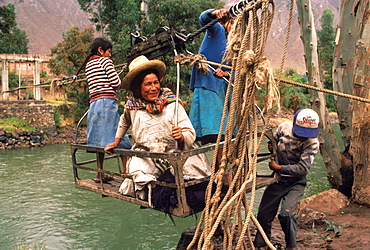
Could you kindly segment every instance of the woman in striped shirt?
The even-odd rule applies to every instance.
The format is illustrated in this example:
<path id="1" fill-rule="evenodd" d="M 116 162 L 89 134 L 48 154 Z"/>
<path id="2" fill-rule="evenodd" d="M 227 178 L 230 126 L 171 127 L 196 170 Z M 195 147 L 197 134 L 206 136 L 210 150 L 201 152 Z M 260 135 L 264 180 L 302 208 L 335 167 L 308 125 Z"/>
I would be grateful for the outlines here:
<path id="1" fill-rule="evenodd" d="M 118 113 L 117 96 L 117 90 L 121 85 L 121 81 L 114 67 L 111 57 L 112 43 L 104 38 L 95 38 L 90 45 L 90 53 L 86 58 L 84 63 L 78 72 L 85 66 L 85 71 L 87 79 L 90 99 L 90 107 L 88 115 L 87 130 L 87 146 L 104 147 L 112 141 L 114 140 L 117 127 L 120 118 Z M 131 149 L 131 144 L 126 134 L 119 147 L 122 148 Z M 98 168 L 102 168 L 104 160 L 104 153 L 97 152 L 98 162 Z M 106 182 L 112 179 L 104 175 L 102 177 L 98 176 L 93 180 L 96 182 Z M 124 156 L 122 156 L 123 165 L 125 169 L 126 160 Z"/>

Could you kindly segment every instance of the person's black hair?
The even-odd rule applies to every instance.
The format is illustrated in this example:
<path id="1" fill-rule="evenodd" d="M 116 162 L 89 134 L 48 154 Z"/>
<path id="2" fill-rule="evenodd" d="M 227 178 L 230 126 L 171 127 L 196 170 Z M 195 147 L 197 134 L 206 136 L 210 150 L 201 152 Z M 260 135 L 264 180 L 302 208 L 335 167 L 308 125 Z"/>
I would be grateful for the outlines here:
<path id="1" fill-rule="evenodd" d="M 87 63 L 93 55 L 100 55 L 98 51 L 98 48 L 101 47 L 104 52 L 108 50 L 108 49 L 112 49 L 113 46 L 111 42 L 108 40 L 104 38 L 95 38 L 90 44 L 90 52 L 85 59 L 84 63 L 81 66 L 75 75 L 77 76 L 84 67 L 85 67 Z"/>
<path id="2" fill-rule="evenodd" d="M 147 75 L 152 73 L 156 75 L 159 81 L 161 80 L 157 71 L 158 70 L 151 69 L 149 69 L 144 71 L 139 74 L 132 80 L 130 89 L 133 93 L 134 97 L 137 98 L 143 99 L 141 93 L 141 84 Z"/>

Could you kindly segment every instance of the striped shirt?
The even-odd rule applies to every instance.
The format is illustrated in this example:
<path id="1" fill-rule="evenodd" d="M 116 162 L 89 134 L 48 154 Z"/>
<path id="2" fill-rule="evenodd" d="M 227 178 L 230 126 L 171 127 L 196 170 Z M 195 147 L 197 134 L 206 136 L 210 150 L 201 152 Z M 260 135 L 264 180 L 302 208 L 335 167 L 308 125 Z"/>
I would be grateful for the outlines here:
<path id="1" fill-rule="evenodd" d="M 121 81 L 117 73 L 114 68 L 112 60 L 106 57 L 93 56 L 91 60 L 87 62 L 85 70 L 89 89 L 90 102 L 94 101 L 101 98 L 108 98 L 117 99 L 117 88 L 121 86 Z"/>
<path id="2" fill-rule="evenodd" d="M 284 177 L 289 177 L 302 178 L 306 176 L 309 172 L 314 160 L 315 156 L 319 149 L 319 142 L 317 138 L 309 138 L 305 141 L 301 141 L 293 135 L 293 125 L 292 121 L 285 121 L 279 125 L 274 134 L 274 138 L 277 144 L 277 152 L 278 164 L 282 166 L 281 171 L 281 175 Z"/>

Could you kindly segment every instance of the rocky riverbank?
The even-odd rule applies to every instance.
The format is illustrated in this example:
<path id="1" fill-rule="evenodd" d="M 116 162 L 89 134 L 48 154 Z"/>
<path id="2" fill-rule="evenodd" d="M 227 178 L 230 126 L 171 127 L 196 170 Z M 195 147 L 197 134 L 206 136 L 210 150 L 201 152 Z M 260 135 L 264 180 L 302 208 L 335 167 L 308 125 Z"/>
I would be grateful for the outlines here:
<path id="1" fill-rule="evenodd" d="M 35 131 L 23 131 L 15 133 L 5 132 L 7 131 L 1 130 L 0 131 L 0 149 L 24 148 L 27 147 L 38 147 L 44 145 L 45 139 L 44 133 Z"/>
<path id="2" fill-rule="evenodd" d="M 66 143 L 74 142 L 76 128 L 72 126 L 57 127 L 54 106 L 50 105 L 44 100 L 12 100 L 10 101 L 0 101 L 0 120 L 13 119 L 20 120 L 25 122 L 25 124 L 15 126 L 12 124 L 9 128 L 3 124 L 0 130 L 0 149 L 26 148 L 29 147 L 39 147 L 47 144 Z M 86 136 L 82 129 L 81 136 Z M 29 130 L 25 130 L 25 127 L 30 127 Z"/>
<path id="3" fill-rule="evenodd" d="M 31 147 L 38 147 L 43 146 L 49 144 L 55 144 L 70 143 L 75 142 L 76 136 L 76 127 L 69 125 L 59 127 L 52 133 L 49 131 L 39 130 L 41 131 L 25 131 L 10 133 L 0 129 L 0 149 L 24 148 Z M 292 120 L 293 116 L 287 113 L 285 113 L 278 116 L 271 118 L 270 122 L 270 126 L 273 128 L 277 127 L 280 123 L 286 120 Z M 81 127 L 78 132 L 77 141 L 85 141 L 86 137 L 86 127 Z M 330 115 L 331 123 L 338 123 L 338 118 L 336 113 L 331 113 Z"/>
<path id="4" fill-rule="evenodd" d="M 66 126 L 58 128 L 53 134 L 46 133 L 45 131 L 22 131 L 10 133 L 0 129 L 0 149 L 12 149 L 17 148 L 38 147 L 43 146 L 49 144 L 54 144 L 71 143 L 75 141 L 76 135 L 76 128 L 72 126 Z M 78 141 L 84 141 L 86 137 L 86 128 L 80 128 L 77 138 Z"/>

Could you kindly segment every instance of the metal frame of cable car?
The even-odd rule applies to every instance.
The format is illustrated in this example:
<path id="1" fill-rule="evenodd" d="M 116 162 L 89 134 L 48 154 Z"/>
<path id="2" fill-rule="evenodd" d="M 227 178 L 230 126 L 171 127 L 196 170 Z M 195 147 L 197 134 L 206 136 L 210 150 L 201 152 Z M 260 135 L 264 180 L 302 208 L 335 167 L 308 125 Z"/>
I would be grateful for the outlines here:
<path id="1" fill-rule="evenodd" d="M 85 150 L 100 153 L 105 153 L 103 148 L 87 146 L 85 143 L 72 143 L 71 146 L 73 167 L 76 187 L 98 193 L 104 196 L 112 197 L 140 205 L 144 207 L 160 210 L 150 206 L 150 202 L 133 197 L 125 196 L 118 192 L 121 182 L 126 178 L 132 178 L 130 174 L 110 171 L 102 169 L 86 167 L 84 165 L 95 162 L 98 162 L 97 159 L 87 161 L 77 162 L 76 154 L 78 150 Z M 175 216 L 183 218 L 200 211 L 192 211 L 189 207 L 186 201 L 185 188 L 209 180 L 209 178 L 204 178 L 200 180 L 184 181 L 181 169 L 186 160 L 190 156 L 208 152 L 214 150 L 216 145 L 212 144 L 191 150 L 173 153 L 160 153 L 119 149 L 111 150 L 117 155 L 106 157 L 105 159 L 117 158 L 120 155 L 157 158 L 166 159 L 172 166 L 174 170 L 175 183 L 170 183 L 155 181 L 154 184 L 171 187 L 176 189 L 178 203 L 177 207 L 173 208 L 170 213 Z M 139 33 L 135 34 L 131 34 L 131 46 L 127 51 L 127 58 L 128 62 L 137 56 L 144 55 L 151 59 L 164 55 L 172 51 L 176 56 L 176 51 L 187 50 L 184 45 L 219 20 L 215 21 L 191 34 L 185 35 L 173 29 L 166 27 L 162 27 L 157 30 L 155 36 L 148 39 L 145 37 L 140 37 Z M 112 176 L 114 180 L 107 183 L 96 183 L 92 180 L 88 179 L 81 179 L 79 176 L 79 170 L 87 170 Z M 251 8 L 255 1 L 246 0 L 242 0 L 230 8 L 229 15 L 236 15 L 244 8 Z M 277 181 L 278 177 L 276 174 L 267 176 L 257 176 L 257 181 L 256 188 L 260 188 Z M 269 159 L 271 154 L 259 154 L 258 162 Z M 77 125 L 77 131 L 82 119 L 87 115 L 87 111 Z M 251 191 L 252 187 L 248 186 L 247 192 Z M 223 142 L 218 146 L 223 147 Z M 271 138 L 270 134 L 265 136 Z M 261 112 L 256 104 L 256 108 Z M 77 132 L 75 140 L 77 142 Z M 256 8 L 260 8 L 259 4 Z"/>
<path id="2" fill-rule="evenodd" d="M 74 177 L 76 187 L 101 194 L 104 197 L 111 197 L 130 202 L 146 208 L 151 208 L 163 212 L 165 212 L 150 205 L 150 200 L 141 200 L 138 198 L 123 195 L 118 192 L 120 185 L 125 178 L 132 178 L 130 174 L 122 173 L 118 164 L 118 172 L 84 166 L 85 165 L 97 162 L 97 158 L 90 160 L 78 162 L 77 155 L 78 150 L 82 150 L 99 153 L 104 153 L 104 148 L 88 146 L 84 143 L 71 143 L 71 149 Z M 172 166 L 174 170 L 175 183 L 170 183 L 158 181 L 154 181 L 153 184 L 175 188 L 178 200 L 178 205 L 170 211 L 170 214 L 179 217 L 184 218 L 201 211 L 193 211 L 187 204 L 185 188 L 209 180 L 209 178 L 205 178 L 197 180 L 184 181 L 183 175 L 181 169 L 187 158 L 193 155 L 209 152 L 214 150 L 217 144 L 211 144 L 199 148 L 186 151 L 171 153 L 161 153 L 120 149 L 114 149 L 113 152 L 115 155 L 106 157 L 104 161 L 115 158 L 121 155 L 143 157 L 157 158 L 166 159 Z M 80 170 L 90 171 L 105 174 L 114 178 L 113 180 L 106 183 L 96 183 L 90 179 L 81 179 L 79 173 Z M 276 182 L 278 177 L 275 175 L 257 175 L 257 182 L 256 187 L 257 189 L 268 185 L 274 182 Z M 271 154 L 258 154 L 258 162 L 259 162 L 269 159 Z M 251 191 L 252 187 L 248 186 L 247 192 Z M 221 142 L 219 147 L 223 147 L 223 142 Z"/>

